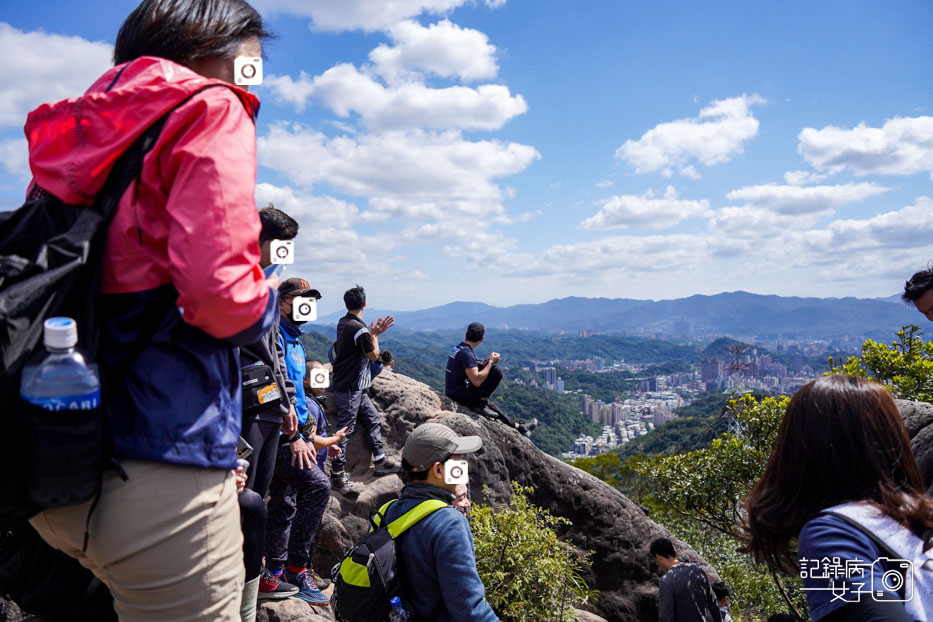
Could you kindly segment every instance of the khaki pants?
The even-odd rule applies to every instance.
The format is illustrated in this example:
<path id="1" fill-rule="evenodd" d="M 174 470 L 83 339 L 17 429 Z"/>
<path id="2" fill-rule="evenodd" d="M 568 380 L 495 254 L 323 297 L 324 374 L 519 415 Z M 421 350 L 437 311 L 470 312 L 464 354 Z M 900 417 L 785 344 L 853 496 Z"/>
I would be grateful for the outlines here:
<path id="1" fill-rule="evenodd" d="M 82 553 L 86 520 L 91 502 L 43 511 L 30 520 L 31 524 L 50 545 L 74 557 L 107 585 L 114 596 L 116 611 L 121 621 L 211 621 L 238 622 L 244 577 L 242 542 L 234 477 L 231 472 L 128 460 L 121 463 L 130 479 L 125 482 L 111 470 L 105 473 L 101 498 L 91 518 L 87 551 Z"/>

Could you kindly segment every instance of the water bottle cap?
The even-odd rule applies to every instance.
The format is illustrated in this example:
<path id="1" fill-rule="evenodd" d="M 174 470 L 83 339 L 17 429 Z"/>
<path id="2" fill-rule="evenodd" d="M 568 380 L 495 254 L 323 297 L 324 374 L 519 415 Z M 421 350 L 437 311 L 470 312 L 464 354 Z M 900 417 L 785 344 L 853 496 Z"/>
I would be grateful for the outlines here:
<path id="1" fill-rule="evenodd" d="M 74 347 L 77 343 L 77 325 L 74 319 L 64 317 L 53 317 L 44 321 L 44 343 L 47 347 L 54 348 L 69 348 Z"/>
<path id="2" fill-rule="evenodd" d="M 392 597 L 390 600 L 390 604 L 392 608 L 397 608 L 401 606 L 401 601 L 400 597 L 395 596 L 397 597 Z"/>

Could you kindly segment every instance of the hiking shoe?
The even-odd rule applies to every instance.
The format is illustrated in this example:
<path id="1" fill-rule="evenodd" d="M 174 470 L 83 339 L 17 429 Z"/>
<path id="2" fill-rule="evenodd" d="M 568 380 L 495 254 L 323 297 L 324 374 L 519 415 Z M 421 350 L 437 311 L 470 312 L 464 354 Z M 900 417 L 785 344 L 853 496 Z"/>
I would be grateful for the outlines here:
<path id="1" fill-rule="evenodd" d="M 307 570 L 297 574 L 292 574 L 286 568 L 284 575 L 288 582 L 299 586 L 299 590 L 294 596 L 299 599 L 304 601 L 313 606 L 325 606 L 329 605 L 329 597 L 322 593 L 314 579 L 313 574 Z"/>
<path id="2" fill-rule="evenodd" d="M 317 572 L 312 569 L 309 569 L 310 574 L 311 573 L 314 580 L 317 585 L 319 590 L 326 590 L 331 584 L 331 580 L 320 576 Z"/>
<path id="3" fill-rule="evenodd" d="M 518 431 L 525 436 L 529 436 L 532 431 L 537 428 L 538 422 L 536 418 L 532 418 L 529 422 L 520 422 L 518 427 Z"/>
<path id="4" fill-rule="evenodd" d="M 353 484 L 350 479 L 349 473 L 345 471 L 338 473 L 332 474 L 331 481 L 332 490 L 341 494 L 349 499 L 355 499 L 359 497 L 360 492 L 354 488 Z"/>
<path id="5" fill-rule="evenodd" d="M 399 472 L 399 466 L 390 460 L 384 458 L 384 459 L 378 462 L 374 463 L 374 475 L 381 476 L 395 474 Z"/>
<path id="6" fill-rule="evenodd" d="M 299 592 L 299 588 L 295 585 L 286 582 L 275 576 L 268 569 L 264 568 L 261 573 L 257 598 L 259 600 L 274 600 L 283 599 L 295 595 Z"/>

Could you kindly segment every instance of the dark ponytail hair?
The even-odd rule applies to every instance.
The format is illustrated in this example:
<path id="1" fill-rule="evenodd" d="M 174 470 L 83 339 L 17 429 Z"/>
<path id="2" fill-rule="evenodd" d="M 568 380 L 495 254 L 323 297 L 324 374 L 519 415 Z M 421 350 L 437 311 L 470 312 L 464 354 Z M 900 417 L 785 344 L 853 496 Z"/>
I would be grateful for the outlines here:
<path id="1" fill-rule="evenodd" d="M 265 41 L 272 35 L 263 28 L 262 19 L 258 12 L 244 0 L 145 0 L 126 18 L 118 34 L 114 50 L 114 63 L 119 64 L 144 56 L 156 56 L 186 65 L 196 60 L 211 57 L 229 58 L 234 56 L 242 41 L 255 37 Z"/>
<path id="2" fill-rule="evenodd" d="M 853 376 L 835 375 L 818 378 L 802 387 L 792 397 L 764 472 L 745 502 L 748 518 L 745 551 L 772 568 L 790 573 L 797 572 L 795 552 L 789 549 L 791 539 L 797 538 L 804 524 L 828 507 L 846 502 L 866 500 L 919 536 L 933 526 L 933 500 L 924 496 L 922 482 L 905 427 L 891 395 L 879 384 Z"/>

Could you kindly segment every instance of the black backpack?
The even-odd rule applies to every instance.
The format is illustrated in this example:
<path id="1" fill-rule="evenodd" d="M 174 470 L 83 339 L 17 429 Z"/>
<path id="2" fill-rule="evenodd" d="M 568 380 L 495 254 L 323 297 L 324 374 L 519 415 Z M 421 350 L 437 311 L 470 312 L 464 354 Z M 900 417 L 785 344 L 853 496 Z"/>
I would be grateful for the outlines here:
<path id="1" fill-rule="evenodd" d="M 391 609 L 391 597 L 403 597 L 395 540 L 418 522 L 432 513 L 450 505 L 440 500 L 430 499 L 422 502 L 395 520 L 387 524 L 383 520 L 387 510 L 396 500 L 390 501 L 381 507 L 370 519 L 372 524 L 369 533 L 346 552 L 343 559 L 331 570 L 335 588 L 332 600 L 336 618 L 345 622 L 386 622 Z"/>
<path id="2" fill-rule="evenodd" d="M 100 334 L 99 313 L 100 270 L 106 233 L 120 199 L 133 181 L 141 176 L 143 158 L 154 145 L 169 114 L 203 89 L 221 85 L 209 85 L 191 94 L 144 131 L 115 164 L 105 184 L 90 206 L 68 204 L 35 185 L 24 204 L 14 211 L 0 213 L 0 405 L 0 475 L 0 529 L 8 527 L 46 507 L 79 503 L 94 497 L 99 489 L 105 459 L 109 453 L 109 437 L 106 424 L 106 382 L 102 382 L 102 407 L 95 410 L 91 420 L 82 421 L 83 437 L 87 439 L 86 447 L 67 449 L 91 464 L 87 476 L 88 481 L 72 494 L 56 496 L 53 503 L 39 504 L 28 499 L 24 464 L 27 458 L 26 439 L 35 432 L 34 425 L 24 425 L 24 418 L 39 414 L 19 397 L 21 374 L 26 361 L 41 347 L 44 320 L 61 315 L 74 319 L 78 326 L 78 346 L 93 364 L 96 359 Z M 41 432 L 53 443 L 56 436 L 47 429 Z"/>

